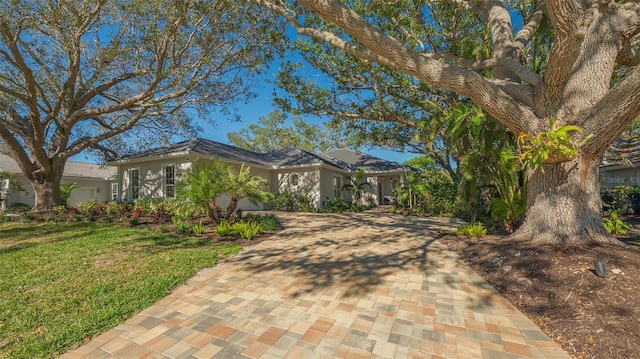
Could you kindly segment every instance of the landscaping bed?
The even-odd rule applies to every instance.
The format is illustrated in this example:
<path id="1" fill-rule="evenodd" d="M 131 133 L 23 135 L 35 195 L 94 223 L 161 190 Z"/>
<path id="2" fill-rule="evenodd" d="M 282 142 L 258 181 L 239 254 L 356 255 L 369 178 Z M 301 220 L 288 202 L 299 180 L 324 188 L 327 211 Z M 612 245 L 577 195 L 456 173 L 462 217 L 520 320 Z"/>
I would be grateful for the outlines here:
<path id="1" fill-rule="evenodd" d="M 486 236 L 478 238 L 447 235 L 440 239 L 445 244 L 521 311 L 574 358 L 640 358 L 640 256 L 640 251 L 633 248 L 640 248 L 640 232 L 632 230 L 628 236 L 621 239 L 631 245 L 627 247 L 591 243 L 578 246 L 540 245 L 513 240 L 498 236 Z M 595 274 L 594 261 L 603 261 L 607 269 L 605 279 Z"/>

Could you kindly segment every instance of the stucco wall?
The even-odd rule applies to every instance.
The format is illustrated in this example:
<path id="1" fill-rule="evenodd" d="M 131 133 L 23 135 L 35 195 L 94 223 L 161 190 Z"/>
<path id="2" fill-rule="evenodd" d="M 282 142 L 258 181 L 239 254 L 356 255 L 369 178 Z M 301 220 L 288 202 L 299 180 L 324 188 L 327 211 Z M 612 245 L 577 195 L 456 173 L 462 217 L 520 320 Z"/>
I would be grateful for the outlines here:
<path id="1" fill-rule="evenodd" d="M 301 169 L 298 169 L 286 171 L 274 171 L 275 189 L 273 185 L 271 190 L 278 192 L 290 191 L 294 193 L 299 192 L 308 193 L 312 200 L 312 206 L 318 207 L 321 203 L 320 190 L 320 170 L 313 168 L 305 168 Z M 294 180 L 297 176 L 297 182 Z"/>
<path id="2" fill-rule="evenodd" d="M 72 192 L 68 202 L 69 206 L 76 206 L 79 202 L 90 201 L 95 198 L 98 203 L 103 203 L 109 200 L 110 190 L 110 181 L 99 179 L 91 179 L 63 177 L 61 185 L 74 183 L 79 187 Z M 0 204 L 3 208 L 8 208 L 11 204 L 22 203 L 32 206 L 35 204 L 35 192 L 30 182 L 21 174 L 14 174 L 11 179 L 20 182 L 28 194 L 18 193 L 14 193 L 6 196 L 4 203 Z"/>

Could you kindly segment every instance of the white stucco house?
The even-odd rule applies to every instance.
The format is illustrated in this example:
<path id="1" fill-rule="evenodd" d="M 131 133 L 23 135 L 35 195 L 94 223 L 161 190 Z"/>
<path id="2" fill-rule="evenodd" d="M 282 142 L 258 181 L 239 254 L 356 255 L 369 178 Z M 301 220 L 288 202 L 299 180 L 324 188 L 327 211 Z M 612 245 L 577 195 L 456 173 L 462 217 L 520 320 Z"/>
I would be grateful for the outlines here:
<path id="1" fill-rule="evenodd" d="M 320 207 L 326 198 L 350 199 L 342 188 L 359 170 L 364 171 L 366 180 L 370 185 L 362 199 L 378 204 L 384 203 L 385 199 L 393 195 L 394 186 L 404 182 L 406 171 L 412 171 L 409 167 L 348 149 L 339 149 L 325 153 L 315 154 L 295 148 L 287 148 L 265 153 L 259 153 L 201 138 L 190 140 L 125 156 L 100 165 L 68 161 L 62 179 L 63 184 L 75 183 L 79 188 L 73 192 L 68 204 L 75 205 L 79 202 L 95 199 L 101 203 L 109 201 L 131 202 L 139 198 L 166 198 L 175 196 L 175 186 L 182 174 L 196 162 L 205 162 L 217 159 L 239 168 L 243 164 L 251 168 L 252 174 L 266 179 L 272 192 L 292 191 L 304 191 L 312 197 L 314 207 Z M 13 160 L 5 155 L 0 155 L 0 169 L 11 174 L 12 178 L 22 183 L 28 194 L 7 194 L 8 180 L 1 181 L 0 194 L 4 200 L 1 208 L 6 208 L 14 203 L 34 204 L 33 189 Z M 247 210 L 257 210 L 270 209 L 268 204 L 242 200 L 238 207 Z M 226 207 L 228 198 L 218 198 L 218 203 Z"/>
<path id="2" fill-rule="evenodd" d="M 111 191 L 115 182 L 116 169 L 109 166 L 78 162 L 68 161 L 65 168 L 61 184 L 76 184 L 78 188 L 71 193 L 68 203 L 73 206 L 80 202 L 89 201 L 95 198 L 99 202 L 106 202 L 111 199 Z M 0 180 L 0 210 L 8 208 L 13 204 L 23 203 L 29 206 L 33 206 L 35 201 L 34 191 L 32 186 L 22 173 L 17 163 L 12 158 L 0 153 L 0 169 L 11 176 L 11 180 L 15 180 L 21 183 L 27 193 L 10 193 L 9 188 L 9 179 Z"/>
<path id="3" fill-rule="evenodd" d="M 326 198 L 345 197 L 342 186 L 360 169 L 365 172 L 366 181 L 371 184 L 367 188 L 368 193 L 362 197 L 379 204 L 383 203 L 385 196 L 391 196 L 393 192 L 393 185 L 404 182 L 405 172 L 412 170 L 406 166 L 347 149 L 341 149 L 325 153 L 315 154 L 295 148 L 287 148 L 265 153 L 259 153 L 201 138 L 195 138 L 190 140 L 122 157 L 108 163 L 116 169 L 116 186 L 113 190 L 113 200 L 132 201 L 138 198 L 160 198 L 173 197 L 175 193 L 175 185 L 184 171 L 188 170 L 194 162 L 204 162 L 216 159 L 233 165 L 238 168 L 243 164 L 250 167 L 252 174 L 266 179 L 272 192 L 292 191 L 305 191 L 311 195 L 314 206 L 319 207 Z M 255 210 L 270 209 L 267 203 L 253 203 L 244 199 L 238 206 L 245 210 Z M 224 197 L 218 200 L 222 206 L 227 205 Z"/>

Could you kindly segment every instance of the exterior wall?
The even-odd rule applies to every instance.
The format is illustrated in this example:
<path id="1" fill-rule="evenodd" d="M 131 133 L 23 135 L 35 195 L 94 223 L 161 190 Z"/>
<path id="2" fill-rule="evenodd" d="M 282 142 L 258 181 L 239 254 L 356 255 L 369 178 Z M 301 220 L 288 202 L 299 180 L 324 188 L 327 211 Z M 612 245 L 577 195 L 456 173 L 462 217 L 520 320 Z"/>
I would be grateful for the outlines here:
<path id="1" fill-rule="evenodd" d="M 99 204 L 109 201 L 110 187 L 111 181 L 99 179 L 76 178 L 63 177 L 61 185 L 74 183 L 79 187 L 72 192 L 68 202 L 69 206 L 76 206 L 79 202 L 90 201 L 95 198 Z M 35 192 L 30 182 L 21 174 L 14 174 L 11 180 L 16 180 L 21 183 L 28 194 L 20 193 L 15 193 L 5 196 L 3 195 L 4 201 L 0 203 L 1 209 L 7 209 L 11 204 L 22 203 L 32 206 L 35 204 Z"/>
<path id="2" fill-rule="evenodd" d="M 600 177 L 602 185 L 607 188 L 612 188 L 616 186 L 621 185 L 635 186 L 640 185 L 640 168 L 634 166 L 632 167 L 628 167 L 610 168 L 612 169 L 604 168 L 600 168 Z"/>
<path id="3" fill-rule="evenodd" d="M 178 181 L 182 173 L 190 168 L 191 164 L 186 157 L 172 157 L 170 158 L 161 159 L 138 163 L 118 165 L 118 174 L 117 176 L 119 185 L 118 192 L 118 200 L 125 202 L 133 201 L 132 185 L 131 176 L 132 170 L 139 170 L 139 198 L 165 198 L 164 169 L 167 166 L 175 166 L 175 180 Z"/>
<path id="4" fill-rule="evenodd" d="M 341 189 L 345 182 L 347 177 L 347 173 L 339 171 L 328 169 L 322 169 L 320 172 L 320 189 L 319 193 L 320 197 L 320 205 L 328 198 L 344 198 L 344 194 Z"/>
<path id="5" fill-rule="evenodd" d="M 320 170 L 312 168 L 303 168 L 303 169 L 284 171 L 282 170 L 274 172 L 273 178 L 275 181 L 271 187 L 271 190 L 275 192 L 282 192 L 286 191 L 293 192 L 306 192 L 311 196 L 312 202 L 312 206 L 319 207 L 321 204 L 320 187 L 321 181 Z"/>
<path id="6" fill-rule="evenodd" d="M 68 201 L 68 205 L 75 206 L 80 202 L 90 201 L 94 199 L 99 203 L 104 203 L 110 200 L 110 193 L 111 189 L 110 185 L 111 181 L 94 179 L 79 179 L 63 178 L 62 185 L 74 183 L 79 187 L 76 190 L 72 191 L 71 195 Z"/>

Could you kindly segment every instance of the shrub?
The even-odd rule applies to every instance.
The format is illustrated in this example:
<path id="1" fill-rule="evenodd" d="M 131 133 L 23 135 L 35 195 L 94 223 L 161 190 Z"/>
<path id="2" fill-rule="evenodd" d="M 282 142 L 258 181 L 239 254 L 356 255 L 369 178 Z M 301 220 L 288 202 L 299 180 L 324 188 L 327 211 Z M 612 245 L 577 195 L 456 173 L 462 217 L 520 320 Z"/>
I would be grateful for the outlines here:
<path id="1" fill-rule="evenodd" d="M 326 212 L 337 213 L 341 213 L 345 211 L 350 210 L 357 207 L 346 201 L 340 198 L 335 197 L 333 198 L 327 198 L 323 203 L 323 210 Z"/>
<path id="2" fill-rule="evenodd" d="M 218 224 L 216 228 L 216 233 L 220 236 L 225 237 L 223 236 L 228 236 L 233 233 L 233 229 L 229 221 L 225 220 L 221 220 Z"/>
<path id="3" fill-rule="evenodd" d="M 260 223 L 254 222 L 238 222 L 233 225 L 232 228 L 234 232 L 240 235 L 243 239 L 250 240 L 260 233 L 262 229 Z"/>
<path id="4" fill-rule="evenodd" d="M 271 214 L 265 215 L 260 215 L 250 214 L 246 216 L 246 220 L 250 222 L 255 222 L 259 223 L 264 231 L 272 231 L 278 228 L 279 222 L 275 215 Z"/>
<path id="5" fill-rule="evenodd" d="M 464 235 L 469 235 L 476 238 L 480 238 L 485 235 L 487 231 L 483 224 L 479 222 L 475 222 L 468 224 L 459 226 L 458 229 L 457 234 Z"/>
<path id="6" fill-rule="evenodd" d="M 200 219 L 199 223 L 193 226 L 192 230 L 194 234 L 199 236 L 200 235 L 204 233 L 205 227 L 201 220 Z"/>
<path id="7" fill-rule="evenodd" d="M 183 221 L 178 221 L 176 222 L 178 223 L 174 222 L 174 228 L 177 234 L 187 234 L 191 233 L 191 231 L 192 227 L 191 227 L 190 223 Z"/>
<path id="8" fill-rule="evenodd" d="M 308 191 L 300 191 L 292 192 L 285 189 L 284 191 L 272 194 L 270 204 L 274 210 L 295 212 L 298 211 L 307 211 L 311 210 L 313 201 L 312 197 Z"/>
<path id="9" fill-rule="evenodd" d="M 51 216 L 48 220 L 48 222 L 55 223 L 63 222 L 65 220 L 59 215 L 53 215 L 55 216 Z"/>
<path id="10" fill-rule="evenodd" d="M 77 207 L 80 212 L 81 213 L 85 215 L 92 215 L 95 208 L 96 208 L 97 204 L 97 200 L 95 198 L 90 201 L 82 202 L 77 203 Z"/>
<path id="11" fill-rule="evenodd" d="M 615 235 L 619 234 L 623 235 L 627 234 L 632 227 L 630 224 L 624 222 L 619 216 L 617 212 L 613 211 L 609 213 L 609 218 L 605 218 L 603 221 L 603 226 L 610 234 Z"/>
<path id="12" fill-rule="evenodd" d="M 67 212 L 67 207 L 63 205 L 59 205 L 61 206 L 56 206 L 52 209 L 54 213 L 55 214 L 57 215 L 62 214 Z"/>
<path id="13" fill-rule="evenodd" d="M 125 205 L 121 203 L 113 201 L 106 203 L 106 213 L 109 215 L 115 216 L 117 215 L 121 215 L 125 213 L 127 209 Z"/>

